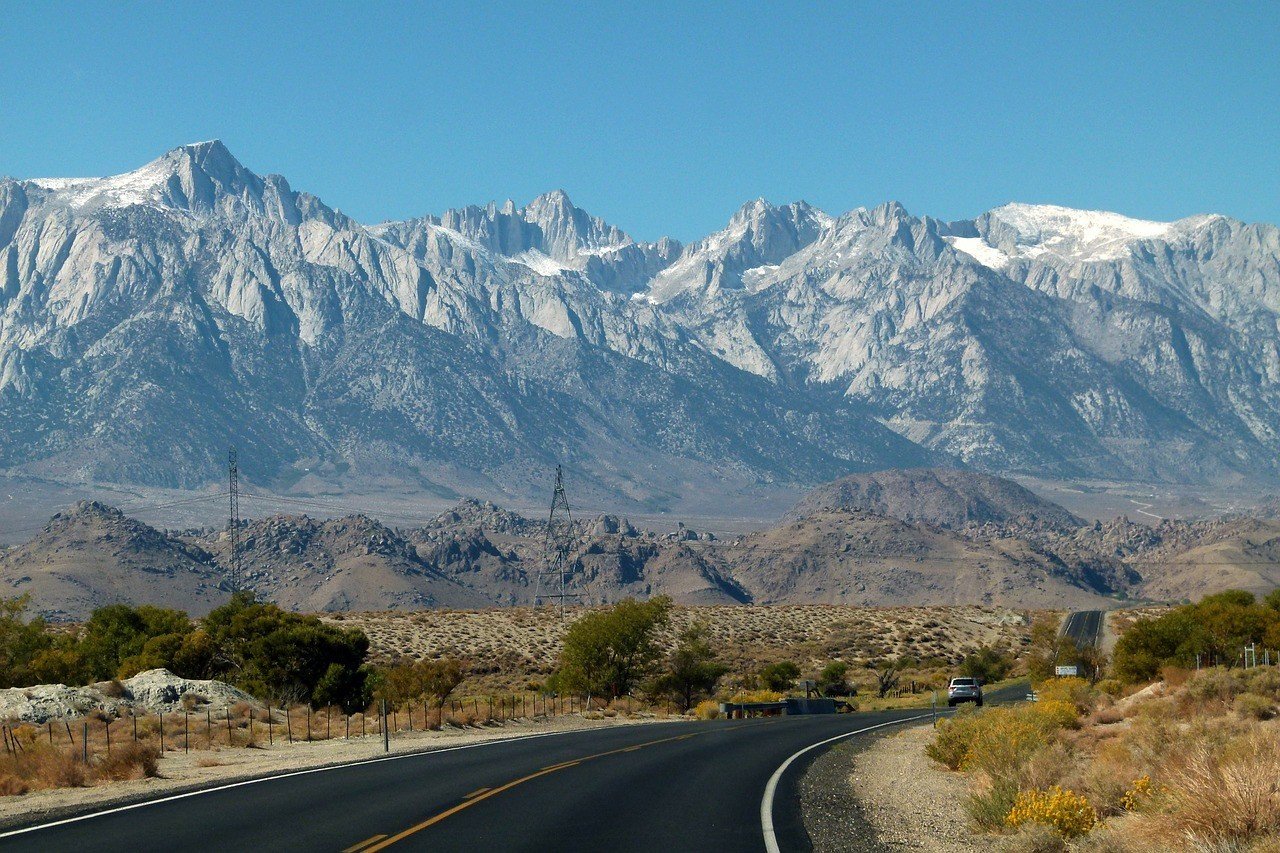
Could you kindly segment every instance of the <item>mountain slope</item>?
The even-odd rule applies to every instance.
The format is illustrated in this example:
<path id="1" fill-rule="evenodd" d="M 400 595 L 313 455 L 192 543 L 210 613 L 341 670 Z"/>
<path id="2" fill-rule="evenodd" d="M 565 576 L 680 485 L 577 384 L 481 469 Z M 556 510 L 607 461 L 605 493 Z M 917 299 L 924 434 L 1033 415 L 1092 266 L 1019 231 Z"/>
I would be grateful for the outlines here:
<path id="1" fill-rule="evenodd" d="M 1058 530 L 1069 530 L 1083 526 L 1084 522 L 1063 508 L 1006 479 L 952 469 L 908 469 L 855 474 L 815 488 L 784 516 L 784 520 L 796 520 L 822 513 L 860 511 L 891 517 L 911 523 L 922 523 L 947 528 L 961 528 L 971 525 L 1043 525 Z"/>
<path id="2" fill-rule="evenodd" d="M 122 514 L 119 510 L 93 502 L 81 502 L 76 507 L 54 516 L 40 533 L 23 545 L 0 554 L 0 596 L 30 594 L 32 611 L 55 620 L 84 620 L 94 608 L 116 603 L 145 604 L 182 609 L 200 616 L 229 599 L 230 593 L 223 583 L 223 574 L 210 562 L 210 555 L 200 547 L 183 543 Z"/>
<path id="3" fill-rule="evenodd" d="M 938 463 L 1038 476 L 1270 484 L 1280 473 L 1280 230 L 1213 215 L 1161 223 L 1043 205 L 1010 204 L 961 223 L 915 217 L 893 202 L 832 217 L 806 204 L 747 203 L 718 232 L 685 246 L 669 239 L 644 243 L 573 205 L 565 193 L 365 227 L 274 175 L 258 176 L 215 141 L 180 147 L 128 175 L 88 179 L 0 179 L 0 418 L 0 467 L 51 478 L 192 487 L 218 479 L 225 445 L 237 443 L 251 480 L 286 489 L 297 481 L 432 493 L 527 498 L 557 460 L 567 463 L 585 498 L 652 510 L 763 491 L 796 489 L 853 472 Z"/>
<path id="4" fill-rule="evenodd" d="M 633 249 L 644 255 L 639 281 L 675 246 L 642 247 L 554 194 L 523 210 L 458 212 L 445 220 L 471 234 L 427 223 L 420 226 L 437 237 L 429 251 L 409 226 L 366 229 L 274 176 L 259 179 L 216 142 L 179 148 L 134 173 L 104 180 L 0 182 L 0 413 L 12 427 L 0 439 L 0 464 L 39 474 L 189 487 L 216 478 L 226 443 L 237 443 L 251 478 L 286 487 L 301 475 L 411 490 L 528 494 L 557 458 L 568 461 L 589 496 L 611 496 L 659 506 L 678 495 L 692 464 L 705 481 L 752 482 L 820 478 L 844 469 L 925 460 L 930 456 L 851 405 L 830 406 L 801 394 L 779 395 L 771 384 L 712 357 L 652 310 L 598 287 L 571 263 Z M 534 250 L 566 261 L 566 269 L 548 277 L 526 262 Z M 511 259 L 492 252 L 519 249 Z"/>

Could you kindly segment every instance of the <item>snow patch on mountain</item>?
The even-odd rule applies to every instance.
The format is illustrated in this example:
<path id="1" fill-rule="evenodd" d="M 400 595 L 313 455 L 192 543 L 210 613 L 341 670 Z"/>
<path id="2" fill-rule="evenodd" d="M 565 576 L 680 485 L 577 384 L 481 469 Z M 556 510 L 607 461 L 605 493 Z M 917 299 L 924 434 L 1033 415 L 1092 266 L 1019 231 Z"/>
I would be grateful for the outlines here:
<path id="1" fill-rule="evenodd" d="M 1047 254 L 1066 260 L 1085 263 L 1112 260 L 1125 256 L 1135 242 L 1166 237 L 1174 227 L 1174 223 L 1143 220 L 1103 211 L 1080 210 L 1052 205 L 1010 203 L 992 210 L 989 216 L 1011 229 L 1016 236 L 1015 251 L 1017 255 L 1034 258 Z"/>
<path id="2" fill-rule="evenodd" d="M 982 265 L 997 271 L 1002 271 L 1009 265 L 1010 259 L 1008 255 L 996 248 L 988 244 L 980 237 L 960 237 L 948 236 L 943 238 L 958 251 L 970 257 Z"/>

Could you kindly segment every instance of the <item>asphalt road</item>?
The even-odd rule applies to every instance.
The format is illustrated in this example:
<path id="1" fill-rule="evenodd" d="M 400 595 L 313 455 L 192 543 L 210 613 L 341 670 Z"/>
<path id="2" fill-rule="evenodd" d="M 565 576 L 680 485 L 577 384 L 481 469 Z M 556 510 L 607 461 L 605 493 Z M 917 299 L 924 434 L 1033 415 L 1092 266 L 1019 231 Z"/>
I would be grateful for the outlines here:
<path id="1" fill-rule="evenodd" d="M 829 744 L 799 756 L 779 776 L 775 771 L 798 751 L 829 738 L 928 712 L 914 710 L 839 715 L 646 724 L 534 736 L 274 778 L 89 816 L 0 839 L 4 851 L 167 851 L 190 845 L 234 850 L 257 849 L 351 851 L 468 849 L 586 851 L 760 851 L 764 849 L 761 802 L 770 779 L 776 776 L 771 816 L 780 850 L 810 850 L 800 815 L 796 784 L 806 768 Z M 1014 686 L 990 698 L 1021 698 L 1026 688 Z"/>
<path id="2" fill-rule="evenodd" d="M 229 849 L 346 850 L 365 842 L 360 850 L 466 849 L 533 850 L 553 845 L 558 850 L 762 850 L 760 803 L 768 778 L 794 752 L 831 736 L 922 713 L 908 712 L 639 725 L 539 736 L 278 778 L 112 812 L 0 839 L 2 850 L 168 850 L 191 844 Z M 809 849 L 796 804 L 795 783 L 807 761 L 796 761 L 779 782 L 773 816 L 782 850 Z"/>
<path id="3" fill-rule="evenodd" d="M 1063 625 L 1063 635 L 1072 639 L 1076 644 L 1078 648 L 1100 645 L 1103 620 L 1103 611 L 1097 610 L 1071 612 Z"/>

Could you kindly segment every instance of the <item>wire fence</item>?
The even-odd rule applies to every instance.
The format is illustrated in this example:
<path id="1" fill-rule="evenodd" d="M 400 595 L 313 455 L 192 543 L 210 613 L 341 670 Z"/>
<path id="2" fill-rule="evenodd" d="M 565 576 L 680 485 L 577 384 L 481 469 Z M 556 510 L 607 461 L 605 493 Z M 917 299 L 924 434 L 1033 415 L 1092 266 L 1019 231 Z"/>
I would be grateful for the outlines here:
<path id="1" fill-rule="evenodd" d="M 336 707 L 314 708 L 308 705 L 240 704 L 156 713 L 123 713 L 116 717 L 97 710 L 83 717 L 51 719 L 43 722 L 0 721 L 0 731 L 5 757 L 12 761 L 37 750 L 58 750 L 88 765 L 123 748 L 143 746 L 155 749 L 159 755 L 226 748 L 264 748 L 329 741 L 381 741 L 387 751 L 392 739 L 430 731 L 458 731 L 495 726 L 518 721 L 544 721 L 562 717 L 591 715 L 612 716 L 640 713 L 669 716 L 679 712 L 668 700 L 653 705 L 629 696 L 609 701 L 577 695 L 520 692 L 516 693 L 448 699 L 443 702 L 407 702 L 397 705 L 377 702 L 364 711 L 350 714 Z"/>

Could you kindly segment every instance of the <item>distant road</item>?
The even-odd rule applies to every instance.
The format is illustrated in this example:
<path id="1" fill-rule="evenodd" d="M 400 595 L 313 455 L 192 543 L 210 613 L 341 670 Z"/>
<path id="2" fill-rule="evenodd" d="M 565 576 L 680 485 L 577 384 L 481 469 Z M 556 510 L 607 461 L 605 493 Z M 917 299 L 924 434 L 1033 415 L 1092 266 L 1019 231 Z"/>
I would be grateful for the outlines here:
<path id="1" fill-rule="evenodd" d="M 1071 638 L 1079 648 L 1083 648 L 1100 645 L 1104 613 L 1098 609 L 1088 611 L 1077 611 L 1070 614 L 1064 623 L 1062 632 L 1064 636 Z"/>
<path id="2" fill-rule="evenodd" d="M 119 810 L 110 810 L 16 835 L 0 834 L 0 849 L 7 851 L 169 851 L 186 844 L 227 849 L 325 850 L 370 853 L 389 847 L 395 850 L 610 851 L 751 851 L 765 850 L 765 827 L 771 822 L 779 851 L 810 850 L 800 813 L 796 784 L 807 765 L 831 744 L 805 751 L 807 747 L 872 727 L 929 714 L 918 710 L 695 723 L 658 723 L 533 736 L 278 777 Z M 1020 698 L 1024 686 L 999 691 Z"/>

